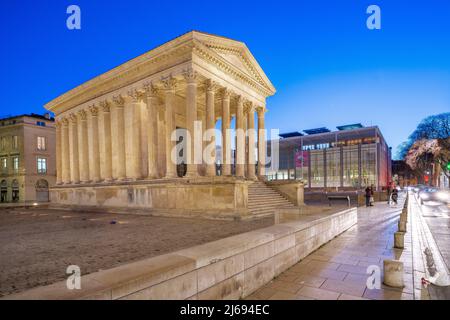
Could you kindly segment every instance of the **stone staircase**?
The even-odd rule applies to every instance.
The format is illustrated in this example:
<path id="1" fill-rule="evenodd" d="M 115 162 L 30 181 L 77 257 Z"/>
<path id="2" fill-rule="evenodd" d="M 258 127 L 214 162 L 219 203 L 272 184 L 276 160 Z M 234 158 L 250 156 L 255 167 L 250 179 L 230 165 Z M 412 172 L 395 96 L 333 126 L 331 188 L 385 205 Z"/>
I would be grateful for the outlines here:
<path id="1" fill-rule="evenodd" d="M 295 208 L 294 204 L 292 203 L 275 190 L 266 185 L 264 182 L 256 181 L 248 187 L 248 208 L 250 215 L 260 217 L 264 216 L 268 216 L 274 213 L 276 209 L 283 208 L 281 207 Z"/>

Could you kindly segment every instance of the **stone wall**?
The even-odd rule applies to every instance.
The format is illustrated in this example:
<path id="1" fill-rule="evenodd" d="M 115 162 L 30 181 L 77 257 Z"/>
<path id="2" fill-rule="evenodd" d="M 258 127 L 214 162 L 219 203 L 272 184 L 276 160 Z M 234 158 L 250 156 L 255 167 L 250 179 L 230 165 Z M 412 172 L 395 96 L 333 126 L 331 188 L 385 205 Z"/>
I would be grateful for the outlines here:
<path id="1" fill-rule="evenodd" d="M 304 185 L 302 182 L 286 180 L 275 180 L 266 182 L 268 186 L 269 186 L 277 191 L 281 194 L 286 198 L 297 206 L 301 206 L 304 205 Z"/>
<path id="2" fill-rule="evenodd" d="M 313 219 L 312 215 L 304 220 L 297 220 L 242 234 L 171 253 L 83 276 L 81 282 L 82 290 L 67 290 L 65 281 L 48 286 L 33 289 L 16 295 L 5 297 L 7 299 L 240 299 L 246 297 L 321 246 L 357 223 L 357 209 L 353 208 L 326 216 L 322 214 Z"/>
<path id="3" fill-rule="evenodd" d="M 167 214 L 171 214 L 180 216 L 201 215 L 215 215 L 219 217 L 245 217 L 248 213 L 247 207 L 248 197 L 248 181 L 224 177 L 212 177 L 214 178 L 183 179 L 143 181 L 108 184 L 99 184 L 91 186 L 59 186 L 51 189 L 51 202 L 55 204 L 72 206 L 95 207 L 118 209 L 135 208 L 163 210 Z"/>

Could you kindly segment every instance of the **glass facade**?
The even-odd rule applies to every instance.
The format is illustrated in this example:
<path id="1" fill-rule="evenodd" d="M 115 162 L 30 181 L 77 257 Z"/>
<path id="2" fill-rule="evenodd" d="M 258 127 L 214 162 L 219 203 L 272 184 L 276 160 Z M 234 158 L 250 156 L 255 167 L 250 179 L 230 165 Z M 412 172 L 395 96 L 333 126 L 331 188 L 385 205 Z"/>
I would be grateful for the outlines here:
<path id="1" fill-rule="evenodd" d="M 338 146 L 337 148 L 326 149 L 326 187 L 341 187 L 341 150 Z"/>
<path id="2" fill-rule="evenodd" d="M 344 146 L 343 149 L 343 186 L 348 187 L 357 188 L 359 185 L 359 146 Z"/>
<path id="3" fill-rule="evenodd" d="M 365 187 L 373 185 L 376 185 L 376 143 L 371 145 L 361 145 L 361 187 Z"/>
<path id="4" fill-rule="evenodd" d="M 311 179 L 310 183 L 311 187 L 324 187 L 325 180 L 324 171 L 324 154 L 323 150 L 319 150 L 317 151 L 310 151 L 310 165 Z"/>
<path id="5" fill-rule="evenodd" d="M 304 180 L 306 188 L 353 189 L 363 189 L 367 186 L 373 185 L 380 190 L 391 182 L 390 150 L 377 127 L 349 130 L 284 138 L 279 141 L 279 167 L 277 171 L 266 171 L 267 179 L 289 179 Z M 267 148 L 270 150 L 270 141 Z"/>

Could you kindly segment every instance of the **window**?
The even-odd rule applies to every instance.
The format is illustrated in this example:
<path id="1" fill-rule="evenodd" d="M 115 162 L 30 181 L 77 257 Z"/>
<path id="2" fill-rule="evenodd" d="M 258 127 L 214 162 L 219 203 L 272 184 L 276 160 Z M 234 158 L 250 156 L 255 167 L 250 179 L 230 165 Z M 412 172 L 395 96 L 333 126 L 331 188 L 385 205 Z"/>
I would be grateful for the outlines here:
<path id="1" fill-rule="evenodd" d="M 357 188 L 359 185 L 359 157 L 358 146 L 344 146 L 343 149 L 343 170 L 344 170 L 343 174 L 344 184 L 345 187 L 352 187 Z"/>
<path id="2" fill-rule="evenodd" d="M 373 145 L 361 145 L 361 159 L 362 181 L 362 186 L 366 187 L 376 183 L 376 145 L 372 144 Z"/>
<path id="3" fill-rule="evenodd" d="M 341 155 L 340 148 L 333 148 L 327 150 L 326 155 L 327 177 L 327 182 L 326 180 L 327 187 L 339 187 L 341 184 Z"/>
<path id="4" fill-rule="evenodd" d="M 45 127 L 46 125 L 46 123 L 42 121 L 37 121 L 36 124 L 38 126 Z"/>
<path id="5" fill-rule="evenodd" d="M 13 169 L 14 173 L 18 173 L 19 171 L 19 157 L 15 156 L 17 157 L 13 157 L 12 159 L 13 165 Z"/>
<path id="6" fill-rule="evenodd" d="M 37 170 L 38 174 L 43 174 L 47 173 L 47 159 L 45 158 L 37 158 Z"/>
<path id="7" fill-rule="evenodd" d="M 37 137 L 37 149 L 41 151 L 47 150 L 46 149 L 46 138 L 44 137 Z"/>
<path id="8" fill-rule="evenodd" d="M 5 157 L 3 158 L 1 158 L 0 161 L 1 172 L 5 174 L 5 172 L 6 174 L 8 169 L 7 162 L 7 158 Z"/>
<path id="9" fill-rule="evenodd" d="M 310 151 L 311 171 L 311 187 L 324 187 L 324 154 L 322 150 L 318 151 Z"/>
<path id="10" fill-rule="evenodd" d="M 13 150 L 17 150 L 18 148 L 18 136 L 12 136 L 12 148 Z"/>

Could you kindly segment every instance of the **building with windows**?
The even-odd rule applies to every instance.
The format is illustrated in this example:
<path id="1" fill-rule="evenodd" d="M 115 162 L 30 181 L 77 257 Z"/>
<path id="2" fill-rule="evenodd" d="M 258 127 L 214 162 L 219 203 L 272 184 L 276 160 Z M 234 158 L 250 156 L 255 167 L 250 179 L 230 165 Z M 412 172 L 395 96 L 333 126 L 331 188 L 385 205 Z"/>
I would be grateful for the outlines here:
<path id="1" fill-rule="evenodd" d="M 16 116 L 0 119 L 0 202 L 4 203 L 15 202 L 21 203 L 30 202 L 45 202 L 49 200 L 49 186 L 55 184 L 56 178 L 56 164 L 55 153 L 56 155 L 55 129 L 54 120 L 48 114 L 44 116 L 33 114 Z"/>
<path id="2" fill-rule="evenodd" d="M 278 147 L 279 153 L 279 165 L 267 171 L 267 179 L 274 180 L 296 179 L 305 181 L 305 188 L 310 190 L 321 189 L 333 191 L 354 190 L 362 189 L 373 184 L 378 190 L 382 190 L 391 180 L 391 151 L 377 126 L 364 127 L 360 124 L 338 126 L 336 131 L 332 131 L 326 128 L 320 128 L 284 134 L 280 134 L 280 138 Z M 268 145 L 268 151 L 274 145 L 272 140 Z"/>

